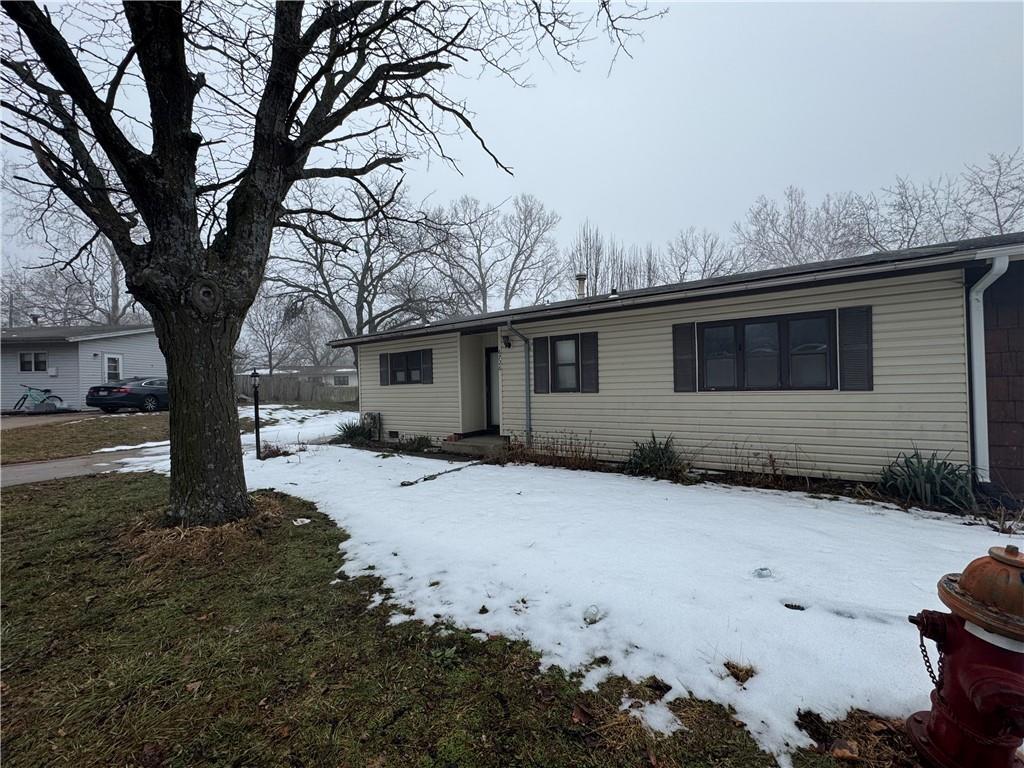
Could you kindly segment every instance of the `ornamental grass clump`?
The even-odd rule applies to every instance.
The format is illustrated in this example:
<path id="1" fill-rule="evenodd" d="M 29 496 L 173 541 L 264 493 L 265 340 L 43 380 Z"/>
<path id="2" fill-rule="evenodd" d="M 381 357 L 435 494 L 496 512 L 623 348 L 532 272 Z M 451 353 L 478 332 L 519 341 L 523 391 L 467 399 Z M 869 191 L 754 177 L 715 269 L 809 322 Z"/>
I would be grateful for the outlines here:
<path id="1" fill-rule="evenodd" d="M 679 482 L 686 480 L 688 467 L 674 446 L 674 439 L 671 435 L 662 441 L 652 432 L 650 440 L 636 443 L 623 467 L 623 472 L 630 475 L 651 477 Z"/>
<path id="2" fill-rule="evenodd" d="M 926 458 L 916 450 L 910 454 L 901 453 L 893 462 L 882 470 L 879 482 L 879 490 L 905 503 L 940 509 L 961 514 L 972 512 L 977 506 L 972 487 L 971 471 L 969 465 L 953 463 L 933 453 Z"/>

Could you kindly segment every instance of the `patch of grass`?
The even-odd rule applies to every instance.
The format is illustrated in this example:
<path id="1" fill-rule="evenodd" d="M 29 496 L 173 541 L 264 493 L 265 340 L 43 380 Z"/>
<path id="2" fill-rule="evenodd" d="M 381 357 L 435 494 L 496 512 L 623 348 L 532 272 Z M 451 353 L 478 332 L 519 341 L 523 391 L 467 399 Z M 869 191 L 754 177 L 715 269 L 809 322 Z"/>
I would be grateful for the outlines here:
<path id="1" fill-rule="evenodd" d="M 756 675 L 757 669 L 749 664 L 743 664 L 729 660 L 723 663 L 728 673 L 738 684 L 743 685 Z"/>
<path id="2" fill-rule="evenodd" d="M 5 489 L 3 511 L 3 747 L 5 768 L 46 765 L 91 766 L 417 766 L 671 766 L 763 768 L 774 765 L 724 707 L 694 699 L 681 699 L 669 705 L 688 729 L 667 738 L 655 736 L 619 707 L 624 691 L 657 700 L 666 686 L 655 678 L 635 684 L 613 677 L 594 692 L 580 692 L 578 676 L 539 668 L 539 659 L 525 643 L 497 637 L 483 641 L 445 624 L 387 623 L 394 607 L 369 608 L 372 596 L 385 588 L 375 576 L 335 577 L 344 533 L 310 504 L 276 492 L 256 493 L 257 516 L 216 528 L 164 528 L 159 525 L 168 489 L 165 477 L 131 474 L 72 479 Z M 800 768 L 822 768 L 833 764 L 826 754 L 802 754 Z M 308 525 L 291 525 L 298 516 L 312 519 Z"/>
<path id="3" fill-rule="evenodd" d="M 21 427 L 5 430 L 0 438 L 0 463 L 6 464 L 55 459 L 89 454 L 97 449 L 167 440 L 169 435 L 169 416 L 166 411 L 152 414 L 132 413 L 125 415 L 96 417 L 83 415 L 80 421 Z"/>
<path id="4" fill-rule="evenodd" d="M 105 416 L 83 415 L 80 421 L 21 427 L 3 431 L 0 441 L 0 464 L 8 464 L 48 460 L 86 455 L 100 449 L 169 440 L 169 412 L 154 413 L 128 413 L 123 415 Z M 238 418 L 240 432 L 253 432 L 255 423 L 250 416 Z M 266 428 L 278 423 L 278 419 L 261 417 L 261 427 Z"/>

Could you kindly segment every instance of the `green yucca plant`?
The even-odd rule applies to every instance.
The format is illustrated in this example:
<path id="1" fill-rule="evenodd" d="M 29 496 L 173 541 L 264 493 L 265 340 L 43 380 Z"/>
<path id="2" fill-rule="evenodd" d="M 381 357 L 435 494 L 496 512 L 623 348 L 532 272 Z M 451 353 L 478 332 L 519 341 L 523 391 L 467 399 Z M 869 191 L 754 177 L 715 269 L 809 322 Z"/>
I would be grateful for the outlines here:
<path id="1" fill-rule="evenodd" d="M 346 443 L 354 445 L 364 445 L 371 441 L 373 435 L 370 427 L 360 422 L 347 422 L 338 426 L 336 436 L 331 442 Z"/>
<path id="2" fill-rule="evenodd" d="M 940 457 L 935 453 L 926 458 L 916 450 L 910 454 L 901 453 L 893 462 L 882 470 L 878 486 L 882 491 L 907 503 L 949 510 L 964 514 L 975 509 L 976 503 L 972 488 L 972 479 L 970 467 L 964 464 L 957 464 Z"/>

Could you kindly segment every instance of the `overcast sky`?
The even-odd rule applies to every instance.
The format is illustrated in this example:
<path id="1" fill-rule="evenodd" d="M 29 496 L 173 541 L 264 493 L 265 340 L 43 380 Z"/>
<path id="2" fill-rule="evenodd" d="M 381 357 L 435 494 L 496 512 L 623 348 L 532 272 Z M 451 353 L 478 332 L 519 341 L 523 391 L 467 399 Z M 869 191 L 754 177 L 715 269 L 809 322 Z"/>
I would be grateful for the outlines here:
<path id="1" fill-rule="evenodd" d="M 726 231 L 760 193 L 778 196 L 788 184 L 803 186 L 812 200 L 829 191 L 870 191 L 891 182 L 898 173 L 922 181 L 984 160 L 988 152 L 1012 151 L 1024 136 L 1024 3 L 983 4 L 816 4 L 673 4 L 668 16 L 647 26 L 644 40 L 631 44 L 632 60 L 620 57 L 609 75 L 609 45 L 591 45 L 587 64 L 579 74 L 554 63 L 533 68 L 533 89 L 525 90 L 495 78 L 456 83 L 477 115 L 476 124 L 495 152 L 516 171 L 513 179 L 504 175 L 468 140 L 454 146 L 464 177 L 436 164 L 416 168 L 408 180 L 416 198 L 434 191 L 439 202 L 466 192 L 494 203 L 519 192 L 532 192 L 563 216 L 560 238 L 565 243 L 585 217 L 626 241 L 663 243 L 681 226 L 696 225 Z"/>
<path id="2" fill-rule="evenodd" d="M 902 174 L 920 182 L 985 160 L 987 152 L 1009 152 L 1024 140 L 1024 3 L 820 4 L 672 4 L 668 15 L 643 27 L 645 39 L 630 44 L 631 59 L 621 55 L 609 73 L 612 46 L 600 38 L 586 48 L 586 65 L 577 73 L 562 62 L 533 60 L 528 74 L 534 86 L 525 90 L 497 77 L 451 80 L 456 95 L 465 99 L 490 147 L 516 172 L 511 178 L 496 167 L 471 137 L 446 143 L 447 152 L 459 158 L 462 176 L 438 162 L 412 164 L 407 185 L 413 199 L 442 203 L 467 193 L 494 204 L 523 191 L 533 193 L 563 217 L 558 239 L 565 245 L 585 218 L 627 243 L 664 243 L 683 226 L 705 226 L 725 234 L 759 194 L 779 197 L 787 184 L 802 186 L 814 202 L 827 192 L 874 191 Z M 39 257 L 32 247 L 10 236 L 11 221 L 5 218 L 4 246 L 27 261 Z"/>

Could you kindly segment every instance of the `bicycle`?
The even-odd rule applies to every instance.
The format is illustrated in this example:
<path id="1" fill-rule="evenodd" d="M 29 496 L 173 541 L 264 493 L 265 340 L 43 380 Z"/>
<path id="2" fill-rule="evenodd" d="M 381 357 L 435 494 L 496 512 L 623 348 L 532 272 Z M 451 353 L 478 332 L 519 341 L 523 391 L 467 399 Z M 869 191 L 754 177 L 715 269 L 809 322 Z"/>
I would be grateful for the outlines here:
<path id="1" fill-rule="evenodd" d="M 21 410 L 26 403 L 30 403 L 32 408 L 42 405 L 42 406 L 51 405 L 55 408 L 59 407 L 63 405 L 63 400 L 61 397 L 51 394 L 52 389 L 42 389 L 22 384 L 20 385 L 27 390 L 21 397 L 14 406 L 13 411 Z"/>

